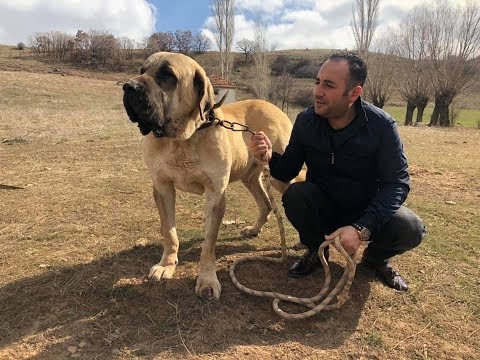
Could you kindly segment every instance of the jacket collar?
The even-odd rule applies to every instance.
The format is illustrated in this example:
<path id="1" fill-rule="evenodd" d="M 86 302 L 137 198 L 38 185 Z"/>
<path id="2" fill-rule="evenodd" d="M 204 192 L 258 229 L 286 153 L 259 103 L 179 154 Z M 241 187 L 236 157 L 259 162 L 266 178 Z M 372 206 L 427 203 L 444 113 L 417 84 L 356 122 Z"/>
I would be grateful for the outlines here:
<path id="1" fill-rule="evenodd" d="M 362 125 L 367 122 L 368 122 L 368 120 L 364 106 L 366 103 L 359 97 L 358 97 L 353 106 L 355 107 L 355 116 L 351 123 L 344 128 L 345 129 L 341 129 L 338 131 L 346 130 L 350 127 L 352 127 L 356 128 Z"/>
<path id="2" fill-rule="evenodd" d="M 354 118 L 350 124 L 346 127 L 337 131 L 333 131 L 331 135 L 334 147 L 337 148 L 341 146 L 346 142 L 352 137 L 358 133 L 360 129 L 368 122 L 368 120 L 364 106 L 365 102 L 359 97 L 355 102 L 354 105 L 356 109 L 356 114 Z"/>

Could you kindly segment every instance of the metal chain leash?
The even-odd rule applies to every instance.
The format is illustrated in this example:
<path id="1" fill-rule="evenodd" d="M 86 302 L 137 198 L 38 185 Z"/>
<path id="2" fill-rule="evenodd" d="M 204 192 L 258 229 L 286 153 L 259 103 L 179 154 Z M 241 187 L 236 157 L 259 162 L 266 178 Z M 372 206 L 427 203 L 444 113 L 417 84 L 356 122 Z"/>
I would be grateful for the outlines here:
<path id="1" fill-rule="evenodd" d="M 272 189 L 270 171 L 267 163 L 265 162 L 263 173 L 263 177 L 272 210 L 276 217 L 280 235 L 281 243 L 281 258 L 269 257 L 250 256 L 237 260 L 231 265 L 229 273 L 232 281 L 235 286 L 242 291 L 248 294 L 260 297 L 266 297 L 273 298 L 273 308 L 276 313 L 281 316 L 288 319 L 304 319 L 319 313 L 320 311 L 336 309 L 340 308 L 348 298 L 348 294 L 356 271 L 357 253 L 350 257 L 341 244 L 339 237 L 323 242 L 319 249 L 319 254 L 322 265 L 324 269 L 325 279 L 324 286 L 318 294 L 309 298 L 305 298 L 295 297 L 275 292 L 269 292 L 251 289 L 241 284 L 237 279 L 235 275 L 235 269 L 238 264 L 249 261 L 261 261 L 277 263 L 285 262 L 287 258 L 287 251 L 283 221 L 275 201 Z M 329 293 L 331 278 L 331 273 L 329 265 L 324 256 L 324 249 L 331 245 L 345 258 L 347 263 L 343 275 L 334 288 Z M 255 133 L 247 125 L 220 119 L 215 117 L 211 120 L 216 124 L 232 131 L 250 132 L 253 136 Z M 310 309 L 304 312 L 298 313 L 288 313 L 279 307 L 280 300 L 301 305 Z M 336 303 L 330 303 L 335 299 Z"/>
<path id="2" fill-rule="evenodd" d="M 247 125 L 236 122 L 232 122 L 227 120 L 222 120 L 217 117 L 213 117 L 213 121 L 215 121 L 217 125 L 221 126 L 232 131 L 248 132 L 252 134 L 253 135 L 255 135 L 255 131 L 254 133 Z"/>

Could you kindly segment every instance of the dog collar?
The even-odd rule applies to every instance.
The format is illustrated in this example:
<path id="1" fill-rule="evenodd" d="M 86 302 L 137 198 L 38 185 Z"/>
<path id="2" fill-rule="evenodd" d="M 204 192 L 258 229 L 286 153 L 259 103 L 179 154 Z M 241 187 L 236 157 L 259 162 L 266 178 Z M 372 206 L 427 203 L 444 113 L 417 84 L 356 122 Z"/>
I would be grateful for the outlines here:
<path id="1" fill-rule="evenodd" d="M 207 128 L 215 124 L 217 119 L 215 116 L 213 111 L 210 111 L 208 115 L 208 120 L 206 121 L 197 128 L 196 131 Z"/>

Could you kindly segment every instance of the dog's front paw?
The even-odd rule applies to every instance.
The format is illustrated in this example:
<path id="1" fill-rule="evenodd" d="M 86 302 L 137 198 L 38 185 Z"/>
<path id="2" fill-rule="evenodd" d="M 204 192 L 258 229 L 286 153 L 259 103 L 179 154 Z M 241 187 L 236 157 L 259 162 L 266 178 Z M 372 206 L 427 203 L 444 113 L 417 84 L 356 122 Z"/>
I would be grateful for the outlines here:
<path id="1" fill-rule="evenodd" d="M 244 237 L 257 237 L 260 232 L 256 227 L 252 226 L 246 226 L 248 227 L 244 227 L 241 231 L 241 235 Z"/>
<path id="2" fill-rule="evenodd" d="M 220 298 L 221 290 L 221 285 L 217 278 L 216 273 L 214 272 L 212 273 L 199 274 L 197 279 L 195 291 L 196 295 L 204 299 L 209 300 L 217 300 Z"/>
<path id="3" fill-rule="evenodd" d="M 172 278 L 175 271 L 176 266 L 174 265 L 162 266 L 159 264 L 155 264 L 150 270 L 148 277 L 151 280 L 157 281 L 161 281 L 163 279 L 168 279 Z"/>

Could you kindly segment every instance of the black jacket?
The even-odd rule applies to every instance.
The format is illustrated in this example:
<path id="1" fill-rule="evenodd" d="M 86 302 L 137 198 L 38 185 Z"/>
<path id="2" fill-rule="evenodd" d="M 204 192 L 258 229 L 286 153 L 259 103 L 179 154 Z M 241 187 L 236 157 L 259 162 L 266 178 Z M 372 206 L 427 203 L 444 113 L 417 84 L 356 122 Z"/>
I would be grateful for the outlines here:
<path id="1" fill-rule="evenodd" d="M 336 131 L 329 126 L 327 119 L 315 114 L 313 105 L 298 115 L 294 125 L 289 143 L 283 155 L 274 153 L 269 164 L 271 173 L 274 178 L 287 182 L 296 177 L 305 162 L 307 169 L 307 181 L 317 184 L 335 203 L 339 208 L 352 213 L 359 213 L 358 218 L 355 222 L 368 228 L 373 232 L 378 231 L 395 213 L 405 200 L 410 188 L 407 162 L 396 125 L 392 117 L 382 110 L 360 99 L 355 102 L 357 114 L 353 121 L 345 128 Z"/>

